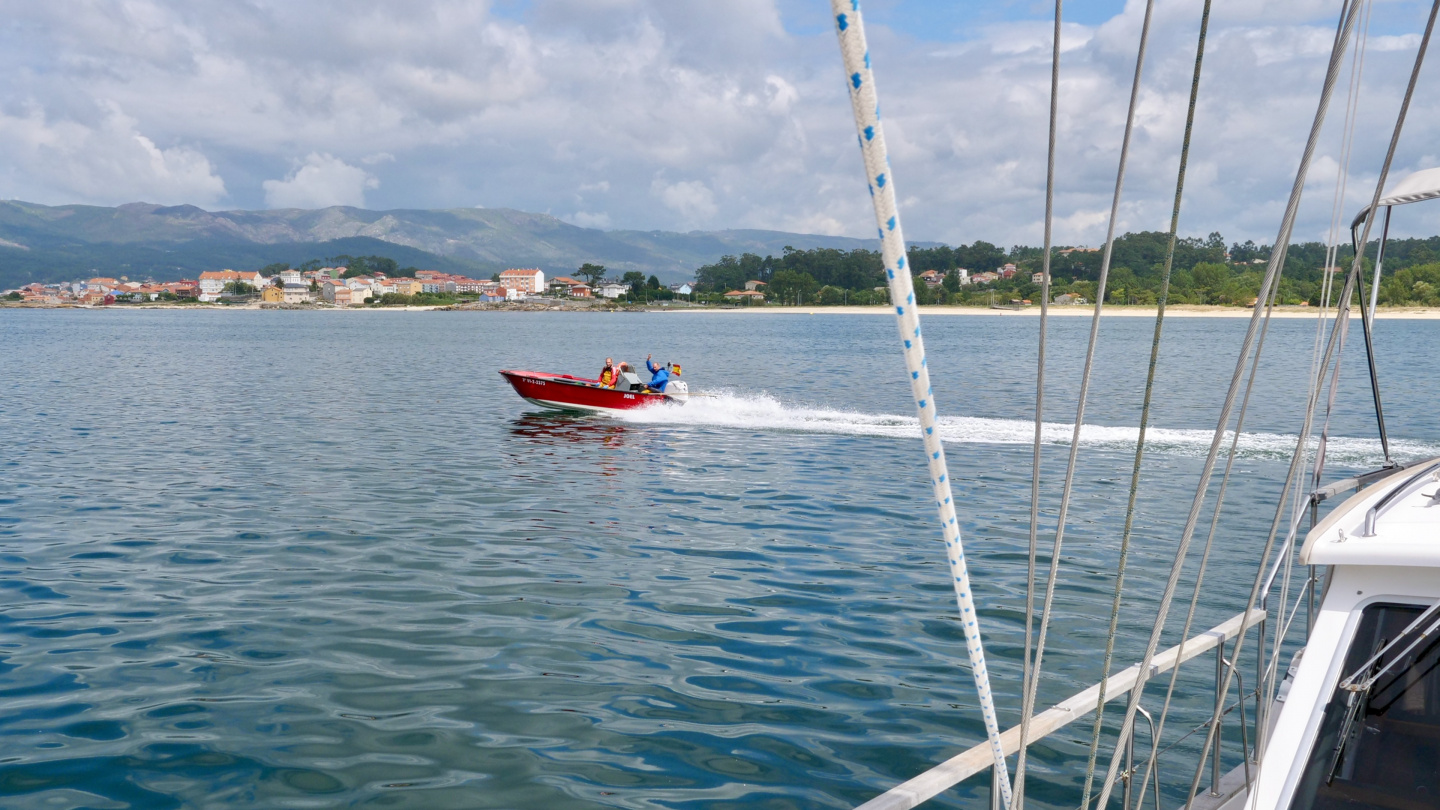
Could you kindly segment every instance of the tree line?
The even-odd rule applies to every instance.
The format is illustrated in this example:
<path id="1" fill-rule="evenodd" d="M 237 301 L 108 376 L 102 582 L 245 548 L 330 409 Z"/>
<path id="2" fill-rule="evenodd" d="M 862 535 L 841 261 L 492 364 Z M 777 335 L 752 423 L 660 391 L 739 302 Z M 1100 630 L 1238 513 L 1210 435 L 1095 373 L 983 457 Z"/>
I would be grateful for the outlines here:
<path id="1" fill-rule="evenodd" d="M 303 272 L 319 269 L 323 267 L 345 267 L 346 271 L 342 274 L 341 278 L 351 278 L 363 276 L 371 276 L 382 272 L 386 277 L 395 278 L 413 277 L 420 268 L 410 267 L 400 267 L 399 263 L 387 257 L 374 255 L 354 256 L 347 254 L 341 254 L 323 259 L 312 259 L 292 267 Z M 257 270 L 264 275 L 271 276 L 292 268 L 290 264 L 282 262 L 267 265 Z"/>
<path id="2" fill-rule="evenodd" d="M 696 291 L 713 297 L 743 288 L 747 281 L 764 281 L 767 300 L 815 305 L 888 303 L 881 255 L 876 250 L 800 249 L 786 246 L 780 256 L 730 255 L 695 270 Z M 916 294 L 920 304 L 983 304 L 995 299 L 1037 300 L 1041 287 L 1030 280 L 1043 266 L 1044 248 L 1016 245 L 1006 250 L 983 240 L 969 245 L 911 246 L 908 252 L 910 270 L 914 276 L 932 270 L 949 274 L 938 290 L 917 282 Z M 1255 298 L 1273 247 L 1248 241 L 1227 246 L 1220 232 L 1203 237 L 1180 238 L 1176 244 L 1168 299 L 1171 303 L 1249 305 Z M 1388 306 L 1440 306 L 1440 236 L 1392 240 L 1388 241 L 1378 300 Z M 1115 240 L 1106 294 L 1109 304 L 1155 304 L 1160 293 L 1169 238 L 1165 232 L 1127 233 Z M 1329 250 L 1322 242 L 1292 243 L 1277 292 L 1277 303 L 1319 305 Z M 1103 254 L 1100 249 L 1055 248 L 1051 259 L 1052 295 L 1072 293 L 1094 301 Z M 996 270 L 1007 264 L 1017 265 L 1015 276 L 983 285 L 959 286 L 955 268 L 966 268 L 973 274 Z M 1355 254 L 1348 244 L 1337 251 L 1332 264 L 1348 271 Z M 1363 258 L 1366 291 L 1378 243 L 1370 243 Z"/>

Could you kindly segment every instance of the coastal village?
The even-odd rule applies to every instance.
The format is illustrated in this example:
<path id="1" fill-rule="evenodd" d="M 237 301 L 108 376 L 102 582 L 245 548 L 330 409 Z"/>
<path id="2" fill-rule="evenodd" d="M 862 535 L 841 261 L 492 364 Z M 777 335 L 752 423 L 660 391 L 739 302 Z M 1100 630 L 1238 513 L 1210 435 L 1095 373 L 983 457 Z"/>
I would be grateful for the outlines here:
<path id="1" fill-rule="evenodd" d="M 427 269 L 414 271 L 413 277 L 390 277 L 383 273 L 350 276 L 345 265 L 305 270 L 291 268 L 269 277 L 258 271 L 219 270 L 202 272 L 197 279 L 166 282 L 100 276 L 60 283 L 34 283 L 2 293 L 8 300 L 44 306 L 107 306 L 119 303 L 179 302 L 224 303 L 254 303 L 265 305 L 352 307 L 380 302 L 383 296 L 455 295 L 486 303 L 516 302 L 537 297 L 616 300 L 633 293 L 632 284 L 616 280 L 597 279 L 593 284 L 566 276 L 547 277 L 539 268 L 510 268 L 486 281 Z M 950 273 L 957 275 L 959 286 L 984 285 L 1013 278 L 1019 270 L 1015 264 L 1007 264 L 994 271 L 972 273 L 963 267 L 948 271 L 926 270 L 915 279 L 931 289 L 941 289 Z M 743 288 L 722 293 L 724 303 L 749 305 L 765 303 L 767 282 L 750 279 Z M 695 291 L 692 283 L 676 283 L 667 287 L 671 296 L 687 298 Z M 1080 296 L 1061 295 L 1057 304 L 1086 303 Z M 1032 283 L 1041 284 L 1042 273 L 1033 273 Z"/>
<path id="2" fill-rule="evenodd" d="M 570 275 L 553 275 L 539 267 L 509 267 L 486 279 L 438 270 L 403 268 L 385 257 L 345 256 L 307 261 L 298 268 L 282 263 L 250 271 L 220 270 L 200 272 L 197 278 L 170 282 L 103 275 L 57 283 L 35 282 L 0 292 L 0 306 L 65 307 L 212 305 L 270 309 L 387 307 L 541 309 L 612 309 L 616 307 L 711 307 L 876 306 L 890 303 L 877 254 L 861 249 L 850 252 L 816 249 L 788 252 L 781 257 L 727 256 L 695 270 L 693 281 L 667 284 L 633 269 L 620 274 L 599 264 L 583 264 Z M 961 258 L 961 249 L 916 247 L 911 250 L 915 294 L 918 305 L 1023 309 L 1038 304 L 1047 281 L 1042 264 L 1029 249 L 1016 248 L 1007 255 L 984 242 L 984 250 Z M 1172 305 L 1254 306 L 1263 258 L 1253 245 L 1237 245 L 1226 251 L 1217 234 L 1207 241 L 1189 240 L 1169 294 Z M 1125 266 L 1114 267 L 1104 292 L 1107 304 L 1153 306 L 1157 299 L 1152 285 L 1166 246 L 1147 234 L 1128 234 L 1117 241 L 1128 263 L 1153 269 L 1142 275 Z M 1056 249 L 1049 286 L 1049 302 L 1062 306 L 1089 305 L 1096 297 L 1099 249 L 1081 246 Z M 1440 282 L 1440 265 L 1423 246 L 1407 245 L 1415 255 L 1387 257 L 1387 267 L 1409 260 L 1381 290 L 1379 305 L 1431 305 Z M 1293 246 L 1290 252 L 1327 260 L 1281 287 L 1276 306 L 1318 306 L 1322 279 L 1337 277 L 1343 266 L 1308 244 Z M 961 262 L 986 269 L 966 269 Z"/>
<path id="3" fill-rule="evenodd" d="M 3 293 L 8 300 L 37 305 L 106 306 L 121 303 L 178 302 L 182 301 L 248 303 L 258 300 L 262 306 L 301 305 L 352 307 L 378 302 L 385 296 L 452 295 L 488 303 L 513 302 L 541 296 L 616 300 L 631 292 L 631 284 L 601 279 L 592 284 L 562 275 L 547 280 L 544 271 L 537 268 L 511 268 L 486 281 L 438 271 L 417 270 L 412 277 L 389 277 L 383 274 L 348 276 L 348 267 L 340 266 L 310 270 L 288 269 L 268 277 L 257 271 L 205 271 L 197 279 L 168 282 L 142 281 L 101 276 L 61 283 L 34 283 Z M 693 286 L 683 282 L 667 288 L 676 296 L 689 296 Z"/>

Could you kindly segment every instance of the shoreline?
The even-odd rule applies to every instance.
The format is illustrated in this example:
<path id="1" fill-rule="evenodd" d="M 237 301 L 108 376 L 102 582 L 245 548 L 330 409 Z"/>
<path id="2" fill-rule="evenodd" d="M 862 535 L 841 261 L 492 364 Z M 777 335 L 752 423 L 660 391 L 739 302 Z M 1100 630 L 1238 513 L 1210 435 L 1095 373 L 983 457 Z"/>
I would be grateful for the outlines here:
<path id="1" fill-rule="evenodd" d="M 893 315 L 894 309 L 889 306 L 827 306 L 823 307 L 754 307 L 727 309 L 703 309 L 647 310 L 653 312 L 692 313 L 728 313 L 762 315 L 805 315 L 828 314 L 865 315 Z M 967 316 L 1039 318 L 1041 307 L 1031 306 L 1016 310 L 958 306 L 919 306 L 920 316 Z M 1250 318 L 1254 309 L 1213 305 L 1172 305 L 1166 307 L 1166 317 L 1205 318 Z M 1405 307 L 1389 309 L 1381 307 L 1376 309 L 1375 320 L 1440 320 L 1440 308 L 1421 308 Z M 1102 316 L 1155 318 L 1158 308 L 1154 306 L 1120 305 L 1105 305 Z M 1088 317 L 1094 314 L 1094 305 L 1071 306 L 1050 306 L 1049 317 Z M 1273 318 L 1316 318 L 1319 308 L 1288 306 L 1274 308 Z M 1332 318 L 1335 312 L 1332 308 L 1329 313 Z"/>
<path id="2" fill-rule="evenodd" d="M 75 305 L 31 305 L 0 303 L 0 310 L 46 310 L 127 311 L 136 310 L 211 311 L 406 312 L 547 312 L 687 314 L 713 314 L 767 316 L 798 315 L 891 315 L 895 310 L 891 306 L 749 307 L 730 308 L 686 307 L 667 308 L 637 306 L 620 308 L 549 306 L 522 303 L 474 305 L 424 305 L 381 307 L 263 307 L 254 304 L 224 305 L 129 304 L 105 306 Z M 920 306 L 922 316 L 957 317 L 1002 317 L 1039 318 L 1041 308 L 1033 306 L 1013 310 L 960 306 Z M 1173 305 L 1166 308 L 1166 316 L 1180 318 L 1250 318 L 1253 309 L 1213 305 Z M 1440 320 L 1440 308 L 1399 307 L 1376 309 L 1376 320 Z M 1107 305 L 1101 315 L 1105 317 L 1155 318 L 1158 307 L 1137 305 Z M 1288 306 L 1275 308 L 1273 317 L 1287 319 L 1315 319 L 1319 308 Z M 1077 306 L 1051 306 L 1049 316 L 1062 318 L 1089 317 L 1095 312 L 1093 305 Z"/>

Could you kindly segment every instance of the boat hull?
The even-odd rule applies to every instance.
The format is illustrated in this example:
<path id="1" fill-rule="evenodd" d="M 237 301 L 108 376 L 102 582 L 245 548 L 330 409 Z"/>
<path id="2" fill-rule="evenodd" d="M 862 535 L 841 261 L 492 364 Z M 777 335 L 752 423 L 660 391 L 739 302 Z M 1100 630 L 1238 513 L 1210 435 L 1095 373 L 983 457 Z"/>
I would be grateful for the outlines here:
<path id="1" fill-rule="evenodd" d="M 672 398 L 662 393 L 620 391 L 603 387 L 596 380 L 543 372 L 512 370 L 502 370 L 499 372 L 522 398 L 538 406 L 555 410 L 601 413 L 614 413 L 633 410 L 673 402 Z"/>

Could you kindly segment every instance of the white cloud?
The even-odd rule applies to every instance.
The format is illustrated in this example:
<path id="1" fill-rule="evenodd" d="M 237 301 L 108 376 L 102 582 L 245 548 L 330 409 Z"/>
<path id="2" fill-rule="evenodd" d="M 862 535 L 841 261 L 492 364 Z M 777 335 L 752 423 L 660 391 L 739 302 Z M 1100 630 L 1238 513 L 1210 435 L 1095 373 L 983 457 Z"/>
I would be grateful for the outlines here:
<path id="1" fill-rule="evenodd" d="M 283 180 L 266 180 L 263 184 L 266 205 L 271 208 L 319 208 L 331 206 L 365 207 L 365 190 L 379 187 L 378 181 L 363 169 L 348 164 L 330 154 L 312 153 Z"/>
<path id="2" fill-rule="evenodd" d="M 780 114 L 786 114 L 799 99 L 798 90 L 781 76 L 771 75 L 764 78 L 768 97 L 767 108 L 771 113 Z"/>
<path id="3" fill-rule="evenodd" d="M 777 223 L 775 229 L 803 233 L 817 234 L 834 236 L 845 235 L 844 225 L 837 219 L 824 213 L 813 213 L 808 215 L 795 217 L 788 217 Z"/>
<path id="4" fill-rule="evenodd" d="M 91 201 L 115 204 L 140 200 L 164 204 L 188 203 L 211 204 L 227 196 L 225 185 L 203 152 L 183 144 L 162 148 L 137 128 L 137 123 L 114 105 L 108 105 L 94 122 L 71 119 L 51 120 L 43 110 L 33 108 L 21 115 L 0 115 L 0 153 L 5 154 L 4 176 L 10 186 L 8 197 L 24 196 L 39 202 Z"/>
<path id="5" fill-rule="evenodd" d="M 654 182 L 652 188 L 662 201 L 666 207 L 676 212 L 687 222 L 700 222 L 713 218 L 718 211 L 713 192 L 701 181 L 684 181 L 668 184 L 657 178 Z"/>
<path id="6" fill-rule="evenodd" d="M 0 197 L 110 203 L 140 199 L 247 207 L 341 203 L 424 208 L 486 204 L 535 211 L 572 211 L 570 222 L 625 228 L 797 228 L 870 237 L 874 230 L 834 37 L 824 4 L 771 0 L 702 4 L 655 0 L 531 0 L 517 18 L 499 18 L 474 0 L 355 1 L 345 6 L 275 0 L 199 5 L 182 0 L 78 1 L 66 4 L 14 3 L 0 39 Z M 949 41 L 929 41 L 872 24 L 869 32 L 908 237 L 923 240 L 1038 244 L 1043 206 L 1049 79 L 1049 22 L 1024 20 L 978 25 Z M 1182 228 L 1188 235 L 1220 229 L 1229 240 L 1272 239 L 1318 95 L 1336 11 L 1328 0 L 1216 4 L 1212 17 Z M 1143 5 L 1134 3 L 1101 25 L 1066 24 L 1057 183 L 1058 242 L 1096 244 L 1103 237 Z M 1194 50 L 1200 0 L 1158 3 L 1125 196 L 1125 224 L 1149 228 L 1168 219 Z M 1361 135 L 1351 167 L 1351 190 L 1373 176 L 1415 47 L 1418 0 L 1375 4 L 1361 113 Z M 1440 124 L 1440 93 L 1418 94 L 1396 171 L 1422 168 L 1426 134 Z M 1298 233 L 1324 232 L 1332 193 L 1318 180 L 1307 194 Z M 1336 155 L 1345 88 L 1341 87 L 1319 155 Z M 1440 227 L 1438 218 L 1416 212 L 1397 229 Z M 924 4 L 894 4 L 883 12 L 894 19 Z M 279 180 L 275 167 L 308 154 Z"/>
<path id="7" fill-rule="evenodd" d="M 592 213 L 583 211 L 579 211 L 570 216 L 565 219 L 580 227 L 605 229 L 610 227 L 611 223 L 611 219 L 609 215 L 603 212 L 597 213 Z"/>

